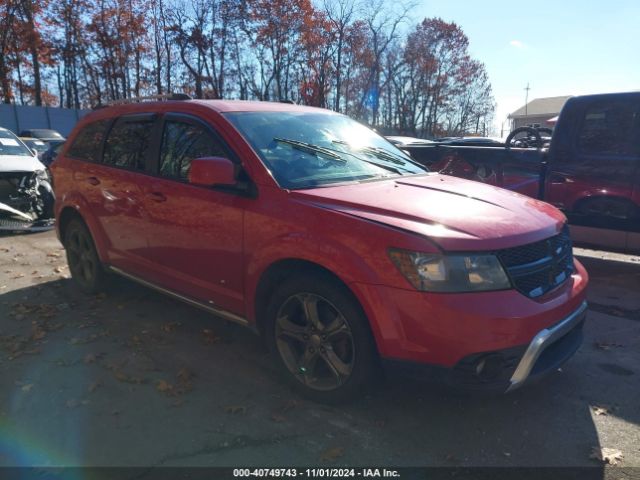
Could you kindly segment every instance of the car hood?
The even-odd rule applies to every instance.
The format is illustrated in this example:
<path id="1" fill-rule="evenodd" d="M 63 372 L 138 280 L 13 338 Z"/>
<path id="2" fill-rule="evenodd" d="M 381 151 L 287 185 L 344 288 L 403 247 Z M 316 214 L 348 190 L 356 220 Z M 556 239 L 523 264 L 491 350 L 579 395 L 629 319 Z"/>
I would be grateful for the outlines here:
<path id="1" fill-rule="evenodd" d="M 447 251 L 481 251 L 505 248 L 535 242 L 549 237 L 559 232 L 566 220 L 561 212 L 549 204 L 510 191 L 473 181 L 437 174 L 416 175 L 418 176 L 397 177 L 393 179 L 304 190 L 291 191 L 293 198 L 303 202 L 427 237 Z"/>
<path id="2" fill-rule="evenodd" d="M 41 170 L 45 170 L 45 166 L 35 157 L 11 155 L 0 155 L 0 172 L 32 172 Z"/>

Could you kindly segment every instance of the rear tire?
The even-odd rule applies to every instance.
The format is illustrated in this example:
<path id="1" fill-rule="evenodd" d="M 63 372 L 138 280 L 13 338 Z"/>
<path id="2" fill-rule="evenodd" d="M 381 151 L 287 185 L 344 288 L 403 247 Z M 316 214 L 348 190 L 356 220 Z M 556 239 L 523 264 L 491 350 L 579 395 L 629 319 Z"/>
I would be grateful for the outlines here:
<path id="1" fill-rule="evenodd" d="M 73 279 L 84 292 L 88 294 L 95 294 L 104 290 L 107 283 L 107 275 L 97 253 L 96 247 L 89 230 L 84 223 L 79 219 L 75 218 L 70 221 L 65 230 L 64 243 L 68 266 Z"/>
<path id="2" fill-rule="evenodd" d="M 289 279 L 277 288 L 267 307 L 266 339 L 270 350 L 281 372 L 297 391 L 314 401 L 332 404 L 341 403 L 357 397 L 371 385 L 378 364 L 375 343 L 369 327 L 369 323 L 360 306 L 347 289 L 327 275 L 306 275 Z"/>

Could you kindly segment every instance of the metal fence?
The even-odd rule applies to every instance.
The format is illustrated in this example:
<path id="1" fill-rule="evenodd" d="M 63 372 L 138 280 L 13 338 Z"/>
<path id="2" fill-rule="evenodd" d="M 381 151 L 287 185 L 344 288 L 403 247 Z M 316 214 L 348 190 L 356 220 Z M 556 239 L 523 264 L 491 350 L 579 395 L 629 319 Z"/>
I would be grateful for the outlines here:
<path id="1" fill-rule="evenodd" d="M 90 110 L 67 109 L 54 107 L 39 107 L 4 104 L 0 104 L 0 126 L 8 129 L 17 134 L 26 129 L 43 128 L 56 130 L 66 137 L 71 131 L 79 119 L 86 115 Z"/>

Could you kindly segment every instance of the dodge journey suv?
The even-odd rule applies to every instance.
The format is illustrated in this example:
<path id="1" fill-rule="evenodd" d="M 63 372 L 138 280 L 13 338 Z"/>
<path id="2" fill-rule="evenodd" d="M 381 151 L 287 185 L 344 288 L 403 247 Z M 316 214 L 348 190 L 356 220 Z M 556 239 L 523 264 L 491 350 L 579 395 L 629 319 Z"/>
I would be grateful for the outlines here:
<path id="1" fill-rule="evenodd" d="M 102 289 L 108 273 L 118 274 L 250 328 L 264 336 L 282 373 L 304 394 L 318 401 L 333 402 L 353 397 L 372 381 L 380 365 L 403 369 L 425 377 L 434 375 L 465 388 L 508 391 L 557 368 L 579 348 L 586 309 L 587 272 L 573 257 L 565 216 L 552 206 L 506 190 L 430 172 L 374 132 L 343 115 L 324 110 L 281 103 L 214 100 L 171 100 L 125 104 L 95 110 L 78 124 L 52 166 L 56 197 L 57 233 L 64 246 L 71 274 L 81 289 L 92 294 Z"/>

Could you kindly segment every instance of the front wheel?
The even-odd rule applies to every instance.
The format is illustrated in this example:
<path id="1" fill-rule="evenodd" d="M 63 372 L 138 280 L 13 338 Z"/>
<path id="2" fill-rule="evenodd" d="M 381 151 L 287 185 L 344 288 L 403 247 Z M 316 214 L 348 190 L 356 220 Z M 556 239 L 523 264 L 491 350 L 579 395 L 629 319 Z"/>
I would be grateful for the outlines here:
<path id="1" fill-rule="evenodd" d="M 331 279 L 308 276 L 295 278 L 284 283 L 275 291 L 268 308 L 267 341 L 280 369 L 298 391 L 315 401 L 326 403 L 337 403 L 354 398 L 370 385 L 377 363 L 377 355 L 368 322 L 360 307 L 347 289 Z"/>

